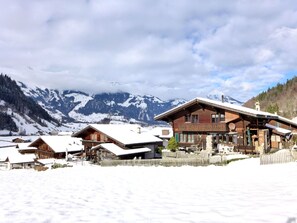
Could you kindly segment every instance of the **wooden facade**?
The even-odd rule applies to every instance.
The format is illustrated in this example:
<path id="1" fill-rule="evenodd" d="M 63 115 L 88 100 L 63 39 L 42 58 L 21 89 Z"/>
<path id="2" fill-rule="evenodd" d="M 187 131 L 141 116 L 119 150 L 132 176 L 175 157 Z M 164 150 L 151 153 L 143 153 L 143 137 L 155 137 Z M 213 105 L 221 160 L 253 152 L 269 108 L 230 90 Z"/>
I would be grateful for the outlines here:
<path id="1" fill-rule="evenodd" d="M 115 141 L 109 138 L 104 134 L 92 128 L 87 128 L 86 130 L 81 132 L 78 136 L 82 138 L 82 143 L 84 147 L 85 157 L 86 155 L 87 159 L 97 159 L 97 152 L 94 150 L 92 150 L 90 149 L 102 143 L 110 142 L 115 143 Z"/>
<path id="2" fill-rule="evenodd" d="M 145 158 L 144 153 L 142 154 L 136 154 L 116 156 L 113 155 L 109 152 L 105 150 L 100 148 L 101 151 L 97 151 L 100 149 L 92 149 L 100 144 L 105 143 L 112 143 L 125 150 L 136 149 L 136 148 L 147 147 L 151 149 L 150 153 L 152 157 L 150 158 L 154 158 L 155 149 L 159 146 L 162 146 L 162 141 L 158 137 L 159 142 L 141 142 L 129 144 L 126 144 L 118 139 L 116 136 L 112 136 L 108 135 L 102 131 L 99 130 L 94 127 L 96 125 L 89 125 L 89 126 L 74 134 L 73 136 L 82 138 L 82 143 L 84 147 L 85 157 L 86 155 L 87 160 L 92 160 L 96 161 L 100 160 L 100 156 L 106 159 L 133 159 L 137 155 L 137 157 Z M 131 130 L 122 130 L 131 132 Z M 113 128 L 117 128 L 116 124 Z M 123 131 L 123 136 L 125 134 Z M 137 134 L 139 133 L 134 133 Z"/>
<path id="3" fill-rule="evenodd" d="M 226 103 L 220 103 L 209 100 L 200 100 L 196 99 L 160 115 L 156 116 L 156 120 L 161 120 L 169 122 L 172 126 L 175 138 L 178 142 L 180 147 L 193 147 L 201 149 L 216 150 L 217 144 L 226 144 L 234 146 L 235 150 L 246 153 L 257 153 L 274 149 L 279 149 L 283 148 L 288 140 L 288 137 L 272 129 L 267 127 L 267 124 L 292 131 L 296 131 L 297 125 L 292 122 L 287 122 L 286 119 L 260 112 L 247 111 L 240 106 L 230 106 Z"/>
<path id="4" fill-rule="evenodd" d="M 58 159 L 62 159 L 66 158 L 66 154 L 71 154 L 82 153 L 83 146 L 82 145 L 80 140 L 76 138 L 73 138 L 69 136 L 44 136 L 39 138 L 30 144 L 30 147 L 34 147 L 36 148 L 35 153 L 37 158 L 40 159 L 46 159 L 51 158 Z"/>
<path id="5" fill-rule="evenodd" d="M 46 143 L 40 138 L 31 145 L 34 146 L 38 149 L 35 152 L 37 158 L 40 159 L 44 159 L 53 158 L 60 159 L 65 158 L 65 153 L 55 153 L 53 149 Z"/>

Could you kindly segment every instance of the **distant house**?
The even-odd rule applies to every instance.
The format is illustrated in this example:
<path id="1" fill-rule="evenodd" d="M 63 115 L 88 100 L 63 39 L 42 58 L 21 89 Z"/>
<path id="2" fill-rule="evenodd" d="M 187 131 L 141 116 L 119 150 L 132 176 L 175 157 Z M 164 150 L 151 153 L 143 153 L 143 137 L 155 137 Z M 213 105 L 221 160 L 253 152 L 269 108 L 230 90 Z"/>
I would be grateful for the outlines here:
<path id="1" fill-rule="evenodd" d="M 28 139 L 22 138 L 16 137 L 18 138 L 14 138 L 12 141 L 12 142 L 17 143 L 28 143 L 31 141 Z"/>
<path id="2" fill-rule="evenodd" d="M 166 147 L 167 147 L 169 139 L 172 137 L 173 137 L 173 132 L 172 127 L 158 126 L 157 127 L 153 127 L 153 128 L 148 130 L 148 134 L 149 133 L 163 140 L 163 146 Z"/>
<path id="3" fill-rule="evenodd" d="M 241 106 L 203 98 L 196 98 L 181 105 L 154 117 L 156 120 L 165 121 L 172 125 L 174 137 L 178 142 L 180 147 L 195 147 L 200 149 L 217 150 L 218 145 L 230 145 L 234 146 L 235 150 L 247 153 L 253 153 L 267 151 L 274 149 L 280 149 L 285 147 L 293 132 L 297 131 L 297 123 L 293 121 L 277 115 L 261 111 L 258 104 L 257 109 L 252 109 Z"/>
<path id="4" fill-rule="evenodd" d="M 23 168 L 21 169 L 33 168 L 35 165 L 35 161 L 36 157 L 35 154 L 28 154 L 24 155 L 19 153 L 17 149 L 14 147 L 8 147 L 4 148 L 0 148 L 0 169 L 18 169 Z"/>
<path id="5" fill-rule="evenodd" d="M 45 159 L 52 158 L 59 159 L 66 158 L 67 154 L 71 154 L 84 151 L 83 150 L 83 146 L 80 138 L 77 138 L 69 136 L 41 136 L 30 144 L 29 143 L 29 147 L 36 147 L 36 155 L 38 159 Z"/>
<path id="6" fill-rule="evenodd" d="M 162 145 L 162 140 L 146 132 L 142 132 L 140 126 L 136 125 L 114 124 L 92 124 L 77 132 L 73 134 L 74 137 L 79 137 L 83 139 L 82 141 L 87 158 L 97 160 L 110 158 L 123 159 L 130 159 L 135 157 L 148 158 L 155 158 L 155 151 L 157 147 Z"/>

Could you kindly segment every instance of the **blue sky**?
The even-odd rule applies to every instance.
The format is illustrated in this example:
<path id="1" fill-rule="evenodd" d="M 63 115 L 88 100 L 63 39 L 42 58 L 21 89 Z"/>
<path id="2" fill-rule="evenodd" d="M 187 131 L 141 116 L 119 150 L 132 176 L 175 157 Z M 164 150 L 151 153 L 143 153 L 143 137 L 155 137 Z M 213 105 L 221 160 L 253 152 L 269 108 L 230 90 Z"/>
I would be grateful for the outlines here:
<path id="1" fill-rule="evenodd" d="M 106 1 L 98 0 L 80 1 L 40 0 L 1 0 L 0 5 L 0 72 L 8 74 L 13 78 L 26 84 L 58 89 L 75 89 L 93 93 L 123 91 L 139 94 L 149 94 L 157 96 L 162 99 L 177 98 L 191 99 L 217 93 L 232 96 L 238 100 L 245 101 L 272 86 L 294 76 L 296 72 L 297 50 L 297 5 L 295 1 L 277 0 L 239 0 L 209 1 L 191 0 L 160 0 L 156 1 L 146 0 L 110 0 Z"/>

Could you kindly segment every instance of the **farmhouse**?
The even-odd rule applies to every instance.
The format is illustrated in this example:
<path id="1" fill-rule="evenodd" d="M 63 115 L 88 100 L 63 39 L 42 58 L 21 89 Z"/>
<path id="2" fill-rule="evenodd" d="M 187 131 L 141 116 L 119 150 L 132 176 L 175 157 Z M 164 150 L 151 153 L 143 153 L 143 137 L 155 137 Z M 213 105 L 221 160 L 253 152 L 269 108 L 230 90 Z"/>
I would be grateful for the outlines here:
<path id="1" fill-rule="evenodd" d="M 82 152 L 83 148 L 82 144 L 81 139 L 72 137 L 70 136 L 41 136 L 30 144 L 29 147 L 36 147 L 36 156 L 40 159 L 45 159 L 52 158 L 59 159 L 66 158 L 67 155 L 79 152 Z"/>
<path id="2" fill-rule="evenodd" d="M 162 140 L 148 133 L 142 132 L 140 126 L 136 125 L 114 124 L 92 124 L 79 131 L 73 134 L 74 137 L 80 137 L 83 139 L 82 141 L 87 158 L 99 161 L 103 159 L 131 159 L 135 157 L 148 158 L 155 158 L 155 151 L 157 147 L 162 145 Z"/>
<path id="3" fill-rule="evenodd" d="M 255 110 L 241 106 L 223 102 L 198 97 L 168 111 L 156 116 L 155 119 L 165 121 L 171 124 L 175 138 L 181 147 L 188 147 L 213 151 L 218 149 L 223 145 L 232 146 L 237 151 L 248 153 L 258 153 L 267 152 L 273 149 L 282 149 L 290 139 L 292 132 L 296 132 L 297 128 L 297 123 L 283 117 L 273 114 L 261 111 L 258 103 Z"/>

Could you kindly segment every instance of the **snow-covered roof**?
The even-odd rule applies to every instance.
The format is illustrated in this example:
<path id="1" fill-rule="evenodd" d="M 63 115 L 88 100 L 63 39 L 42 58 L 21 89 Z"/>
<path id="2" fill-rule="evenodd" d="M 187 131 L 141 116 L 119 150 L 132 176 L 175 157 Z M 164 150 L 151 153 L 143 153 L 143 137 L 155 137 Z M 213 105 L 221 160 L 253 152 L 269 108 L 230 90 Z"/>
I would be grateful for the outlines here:
<path id="1" fill-rule="evenodd" d="M 94 149 L 100 147 L 101 147 L 109 151 L 117 156 L 127 155 L 140 153 L 149 152 L 152 150 L 150 149 L 145 147 L 141 148 L 133 149 L 122 149 L 122 148 L 118 146 L 113 143 L 104 143 L 99 145 L 95 147 L 94 148 Z"/>
<path id="2" fill-rule="evenodd" d="M 74 134 L 74 137 L 78 135 L 86 129 L 91 128 L 92 128 L 97 131 L 101 132 L 116 141 L 122 144 L 127 145 L 138 144 L 151 143 L 158 142 L 162 142 L 162 140 L 146 132 L 141 132 L 141 127 L 138 125 L 115 124 L 114 124 L 91 124 L 84 129 Z"/>
<path id="3" fill-rule="evenodd" d="M 17 144 L 12 142 L 4 141 L 0 140 L 0 148 L 9 147 L 16 146 Z"/>
<path id="4" fill-rule="evenodd" d="M 176 107 L 156 116 L 155 115 L 155 120 L 161 120 L 172 114 L 190 106 L 199 103 L 208 105 L 223 109 L 224 109 L 242 114 L 260 118 L 262 117 L 264 118 L 277 119 L 290 124 L 297 126 L 297 123 L 292 120 L 273 114 L 266 112 L 253 109 L 238 105 L 225 102 L 217 101 L 209 99 L 197 97 L 197 98 L 191 100 L 181 105 Z"/>
<path id="5" fill-rule="evenodd" d="M 35 154 L 23 154 L 25 155 L 20 154 L 16 156 L 9 156 L 8 158 L 10 163 L 15 163 L 13 164 L 20 163 L 28 163 L 35 162 L 36 157 Z"/>
<path id="6" fill-rule="evenodd" d="M 0 148 L 0 161 L 4 161 L 7 159 L 8 159 L 10 163 L 23 163 L 34 162 L 35 157 L 36 158 L 35 154 L 26 154 L 24 155 L 19 153 L 17 149 L 14 147 L 8 147 L 6 148 Z"/>
<path id="7" fill-rule="evenodd" d="M 265 126 L 271 129 L 273 129 L 277 132 L 281 134 L 286 135 L 291 134 L 292 131 L 291 131 L 287 129 L 281 128 L 273 125 L 267 124 Z"/>
<path id="8" fill-rule="evenodd" d="M 173 135 L 173 131 L 172 127 L 163 127 L 159 126 L 161 127 L 155 127 L 149 130 L 148 129 L 148 133 L 149 133 L 160 138 L 171 138 Z"/>
<path id="9" fill-rule="evenodd" d="M 79 151 L 83 150 L 83 146 L 80 138 L 77 138 L 69 136 L 42 136 L 36 140 L 29 145 L 30 147 L 36 145 L 39 139 L 40 140 L 44 141 L 55 153 L 64 152 L 66 152 L 66 150 L 69 152 Z"/>
<path id="10" fill-rule="evenodd" d="M 19 143 L 17 144 L 17 148 L 19 151 L 24 150 L 35 150 L 38 148 L 34 147 L 30 147 L 31 142 L 29 143 Z"/>

